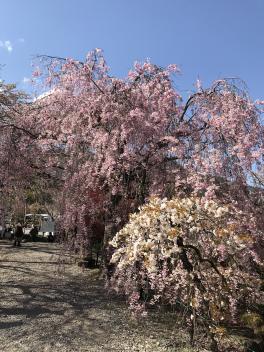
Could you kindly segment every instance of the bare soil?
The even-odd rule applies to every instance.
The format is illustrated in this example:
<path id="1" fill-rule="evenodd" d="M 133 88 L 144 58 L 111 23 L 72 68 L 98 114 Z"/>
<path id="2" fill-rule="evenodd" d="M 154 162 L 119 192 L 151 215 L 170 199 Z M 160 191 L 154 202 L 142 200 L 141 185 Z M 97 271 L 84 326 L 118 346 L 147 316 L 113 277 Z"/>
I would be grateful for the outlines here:
<path id="1" fill-rule="evenodd" d="M 108 294 L 96 270 L 83 270 L 73 263 L 72 257 L 61 257 L 59 245 L 51 243 L 23 243 L 21 247 L 12 247 L 10 241 L 0 241 L 0 352 L 77 352 L 87 351 L 92 352 L 115 351 L 159 352 L 163 351 L 172 352 L 207 352 L 205 348 L 201 347 L 194 349 L 190 348 L 188 334 L 179 328 L 179 317 L 176 324 L 175 317 L 168 313 L 156 311 L 150 312 L 149 317 L 142 321 L 136 321 L 131 317 L 124 300 Z M 62 258 L 65 265 L 60 265 Z"/>

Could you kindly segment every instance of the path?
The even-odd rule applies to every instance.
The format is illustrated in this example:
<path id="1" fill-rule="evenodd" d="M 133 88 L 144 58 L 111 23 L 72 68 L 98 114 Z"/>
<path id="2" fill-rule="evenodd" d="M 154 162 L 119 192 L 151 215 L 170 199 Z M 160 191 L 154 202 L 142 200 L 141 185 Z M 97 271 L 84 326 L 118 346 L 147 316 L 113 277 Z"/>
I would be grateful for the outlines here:
<path id="1" fill-rule="evenodd" d="M 173 322 L 164 324 L 159 314 L 154 314 L 146 321 L 138 323 L 131 318 L 123 302 L 107 295 L 100 280 L 93 278 L 94 271 L 87 270 L 83 272 L 75 265 L 68 263 L 64 264 L 64 274 L 59 274 L 59 266 L 58 262 L 59 250 L 57 244 L 39 243 L 26 243 L 20 248 L 12 248 L 9 241 L 0 241 L 0 352 L 50 352 L 78 352 L 87 351 L 91 352 L 132 351 L 144 352 L 179 351 L 193 351 L 183 348 L 189 336 L 176 330 Z"/>

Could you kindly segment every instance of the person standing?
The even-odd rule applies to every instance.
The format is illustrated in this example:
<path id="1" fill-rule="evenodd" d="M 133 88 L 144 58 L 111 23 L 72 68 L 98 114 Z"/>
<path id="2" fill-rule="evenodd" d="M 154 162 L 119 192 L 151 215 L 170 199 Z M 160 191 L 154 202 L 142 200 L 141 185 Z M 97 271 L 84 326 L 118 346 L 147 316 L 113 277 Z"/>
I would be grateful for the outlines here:
<path id="1" fill-rule="evenodd" d="M 33 241 L 35 242 L 37 238 L 38 232 L 38 228 L 39 227 L 35 226 L 30 230 L 30 234 L 32 241 Z"/>
<path id="2" fill-rule="evenodd" d="M 18 223 L 15 230 L 14 235 L 14 241 L 13 246 L 21 246 L 21 243 L 23 235 L 23 229 L 21 224 L 19 223 Z"/>
<path id="3" fill-rule="evenodd" d="M 13 241 L 14 237 L 14 230 L 12 226 L 10 225 L 8 228 L 8 233 L 10 234 L 9 239 L 11 241 Z"/>
<path id="4" fill-rule="evenodd" d="M 5 239 L 7 232 L 8 234 L 8 229 L 5 225 L 2 231 L 2 238 Z"/>

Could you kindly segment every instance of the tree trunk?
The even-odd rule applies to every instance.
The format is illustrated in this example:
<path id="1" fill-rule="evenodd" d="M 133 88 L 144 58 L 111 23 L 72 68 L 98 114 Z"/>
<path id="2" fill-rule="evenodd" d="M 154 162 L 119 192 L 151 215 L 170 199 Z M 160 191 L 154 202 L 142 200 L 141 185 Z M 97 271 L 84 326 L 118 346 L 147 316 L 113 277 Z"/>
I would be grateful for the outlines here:
<path id="1" fill-rule="evenodd" d="M 105 272 L 107 276 L 111 276 L 111 274 L 113 270 L 113 265 L 109 263 L 112 255 L 112 251 L 109 247 L 109 242 L 114 236 L 117 230 L 116 224 L 114 223 L 112 219 L 110 219 L 106 221 L 105 226 L 104 236 L 102 254 L 102 267 Z"/>

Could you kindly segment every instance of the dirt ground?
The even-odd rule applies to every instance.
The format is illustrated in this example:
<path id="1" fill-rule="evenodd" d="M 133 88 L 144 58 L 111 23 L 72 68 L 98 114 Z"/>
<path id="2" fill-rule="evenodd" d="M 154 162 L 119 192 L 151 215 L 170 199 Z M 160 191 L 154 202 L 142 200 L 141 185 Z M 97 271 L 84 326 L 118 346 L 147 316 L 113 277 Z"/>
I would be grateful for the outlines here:
<path id="1" fill-rule="evenodd" d="M 50 352 L 78 352 L 84 351 L 95 352 L 108 351 L 169 352 L 207 352 L 204 348 L 191 349 L 188 342 L 189 336 L 177 326 L 174 319 L 166 313 L 152 311 L 146 320 L 140 322 L 133 320 L 127 309 L 124 301 L 117 297 L 109 296 L 104 289 L 103 284 L 95 270 L 82 270 L 72 263 L 71 257 L 66 257 L 63 267 L 59 264 L 60 250 L 57 244 L 41 243 L 23 243 L 21 247 L 11 247 L 10 241 L 0 241 L 0 352 Z"/>

